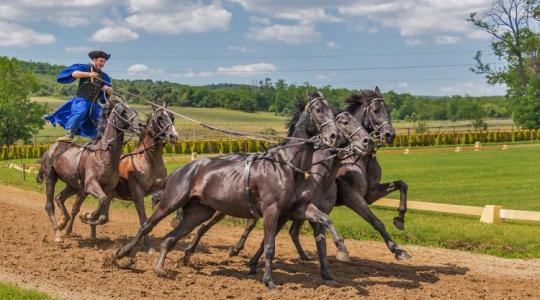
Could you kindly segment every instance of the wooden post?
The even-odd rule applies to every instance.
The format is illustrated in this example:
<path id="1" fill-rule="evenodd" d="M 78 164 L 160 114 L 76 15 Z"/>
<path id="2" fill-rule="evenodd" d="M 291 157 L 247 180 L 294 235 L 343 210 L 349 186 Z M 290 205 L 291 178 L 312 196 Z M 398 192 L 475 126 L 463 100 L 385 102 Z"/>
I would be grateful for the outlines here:
<path id="1" fill-rule="evenodd" d="M 455 150 L 456 154 L 458 152 L 461 152 L 461 147 L 456 147 Z"/>
<path id="2" fill-rule="evenodd" d="M 480 220 L 480 222 L 491 224 L 501 223 L 500 222 L 500 214 L 501 206 L 493 205 L 485 205 Z"/>
<path id="3" fill-rule="evenodd" d="M 410 154 L 410 149 L 406 148 L 408 149 L 404 149 L 404 153 L 402 154 L 407 154 L 405 155 Z"/>
<path id="4" fill-rule="evenodd" d="M 192 161 L 197 159 L 197 153 L 196 152 L 192 152 L 191 157 L 191 159 Z"/>
<path id="5" fill-rule="evenodd" d="M 503 146 L 502 144 L 502 150 L 508 150 L 508 145 L 504 144 Z"/>
<path id="6" fill-rule="evenodd" d="M 475 145 L 474 150 L 476 151 L 480 151 L 481 144 L 482 143 L 478 141 L 474 143 L 476 144 Z"/>

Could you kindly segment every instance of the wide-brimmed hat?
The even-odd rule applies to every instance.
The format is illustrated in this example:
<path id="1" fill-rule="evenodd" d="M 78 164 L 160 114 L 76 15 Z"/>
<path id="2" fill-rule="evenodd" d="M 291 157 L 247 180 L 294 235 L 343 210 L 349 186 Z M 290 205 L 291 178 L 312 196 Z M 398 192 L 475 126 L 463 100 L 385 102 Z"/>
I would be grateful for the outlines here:
<path id="1" fill-rule="evenodd" d="M 105 58 L 103 59 L 108 60 L 110 58 L 111 54 L 107 54 L 107 53 L 101 50 L 95 50 L 90 52 L 89 51 L 88 55 L 91 59 L 100 58 Z"/>

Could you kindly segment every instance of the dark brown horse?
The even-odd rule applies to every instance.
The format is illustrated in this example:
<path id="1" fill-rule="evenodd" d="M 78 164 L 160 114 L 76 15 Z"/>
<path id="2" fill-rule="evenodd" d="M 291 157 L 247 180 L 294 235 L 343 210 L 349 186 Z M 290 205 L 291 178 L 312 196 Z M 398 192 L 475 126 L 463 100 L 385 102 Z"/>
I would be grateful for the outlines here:
<path id="1" fill-rule="evenodd" d="M 374 214 L 368 206 L 377 200 L 396 190 L 400 190 L 400 205 L 398 209 L 399 215 L 394 220 L 394 225 L 399 229 L 403 230 L 404 222 L 404 215 L 406 211 L 407 191 L 408 187 L 402 180 L 381 184 L 381 168 L 375 156 L 366 158 L 352 157 L 343 162 L 338 172 L 337 182 L 338 186 L 337 206 L 346 205 L 362 217 L 380 233 L 388 247 L 398 260 L 411 258 L 410 256 L 392 240 L 384 225 Z M 364 90 L 345 99 L 348 104 L 347 111 L 354 115 L 356 120 L 358 120 L 379 143 L 392 143 L 395 136 L 395 130 L 391 124 L 390 117 L 382 95 L 377 87 L 375 90 Z M 302 248 L 299 240 L 299 236 L 303 221 L 294 221 L 289 232 L 301 259 L 306 261 L 311 259 Z M 237 255 L 243 248 L 248 235 L 255 226 L 257 220 L 249 220 L 243 235 L 236 245 L 230 251 L 231 256 Z M 339 260 L 346 259 L 343 252 L 338 250 Z"/>
<path id="2" fill-rule="evenodd" d="M 312 191 L 312 176 L 307 176 L 311 167 L 314 145 L 312 137 L 320 132 L 323 143 L 331 147 L 335 146 L 337 133 L 333 112 L 321 93 L 311 93 L 309 102 L 301 113 L 296 114 L 290 128 L 293 133 L 290 137 L 302 140 L 302 142 L 290 141 L 271 149 L 264 155 L 255 159 L 247 158 L 247 163 L 216 158 L 197 160 L 177 170 L 169 176 L 162 198 L 154 212 L 141 228 L 132 241 L 117 251 L 116 258 L 121 258 L 129 254 L 139 239 L 150 232 L 159 221 L 179 208 L 183 208 L 183 218 L 179 225 L 164 238 L 161 247 L 161 254 L 154 270 L 159 274 L 163 273 L 163 264 L 167 254 L 181 238 L 188 234 L 199 225 L 212 217 L 216 211 L 236 217 L 250 219 L 261 215 L 264 220 L 264 244 L 266 263 L 263 281 L 270 289 L 275 287 L 271 276 L 272 270 L 272 262 L 275 251 L 275 235 L 280 224 L 289 219 L 305 219 L 322 224 L 329 229 L 335 242 L 341 245 L 343 241 L 326 215 L 310 202 Z"/>
<path id="3" fill-rule="evenodd" d="M 40 171 L 37 178 L 38 182 L 45 182 L 47 199 L 45 208 L 50 219 L 54 232 L 54 241 L 61 241 L 63 236 L 71 233 L 74 219 L 77 214 L 84 199 L 90 194 L 97 198 L 101 202 L 108 202 L 119 179 L 118 167 L 125 132 L 129 131 L 139 133 L 144 125 L 139 118 L 137 112 L 122 102 L 111 99 L 104 108 L 99 126 L 100 138 L 95 141 L 83 146 L 62 142 L 53 144 L 42 157 Z M 90 219 L 95 219 L 105 223 L 109 216 L 104 212 L 98 211 L 86 217 Z M 76 193 L 77 197 L 70 216 L 65 206 L 65 200 Z M 63 214 L 63 221 L 58 225 L 54 213 L 55 203 L 59 206 Z M 56 183 L 59 179 L 66 183 L 66 187 L 55 197 L 54 192 Z M 92 227 L 92 234 L 95 238 L 95 227 Z"/>
<path id="4" fill-rule="evenodd" d="M 360 123 L 357 122 L 352 115 L 347 112 L 341 112 L 336 115 L 336 124 L 341 135 L 342 146 L 346 146 L 346 150 L 337 154 L 332 154 L 336 151 L 323 148 L 316 151 L 313 156 L 313 164 L 311 169 L 311 173 L 313 177 L 313 193 L 311 202 L 319 209 L 328 215 L 335 205 L 337 192 L 336 179 L 337 172 L 341 166 L 341 160 L 346 159 L 352 156 L 364 159 L 369 159 L 372 154 L 374 144 L 370 136 Z M 333 277 L 330 271 L 326 257 L 326 245 L 324 241 L 324 229 L 316 223 L 310 221 L 316 241 L 321 270 L 323 277 L 326 281 L 331 281 Z M 184 265 L 187 265 L 191 256 L 195 250 L 200 239 L 206 232 L 211 227 L 218 222 L 224 217 L 224 213 L 218 212 L 209 221 L 200 226 L 192 242 L 185 251 L 183 261 Z M 262 244 L 258 252 L 250 262 L 250 273 L 255 274 L 257 263 L 263 251 Z M 338 248 L 337 258 L 341 260 L 348 260 L 347 252 L 345 248 Z M 242 155 L 235 154 L 222 157 L 222 158 L 234 160 L 242 160 Z M 277 230 L 279 231 L 284 224 L 284 221 Z M 256 224 L 252 220 L 251 224 Z"/>
<path id="5" fill-rule="evenodd" d="M 163 189 L 167 172 L 162 155 L 164 144 L 168 142 L 175 143 L 178 138 L 178 134 L 174 126 L 174 115 L 166 109 L 153 106 L 153 111 L 149 117 L 143 134 L 133 152 L 122 155 L 119 165 L 120 180 L 113 192 L 114 197 L 134 202 L 141 225 L 147 220 L 144 203 L 144 197 L 159 190 Z M 146 248 L 150 250 L 150 243 L 148 237 L 144 236 L 144 243 Z"/>

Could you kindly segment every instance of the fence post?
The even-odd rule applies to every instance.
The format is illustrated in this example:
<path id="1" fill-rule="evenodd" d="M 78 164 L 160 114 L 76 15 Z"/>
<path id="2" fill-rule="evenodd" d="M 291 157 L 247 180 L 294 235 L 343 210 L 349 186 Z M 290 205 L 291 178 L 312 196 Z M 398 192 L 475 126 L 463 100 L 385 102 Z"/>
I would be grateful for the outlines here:
<path id="1" fill-rule="evenodd" d="M 485 205 L 480 220 L 480 222 L 484 223 L 493 224 L 500 223 L 500 212 L 501 206 L 493 205 Z"/>

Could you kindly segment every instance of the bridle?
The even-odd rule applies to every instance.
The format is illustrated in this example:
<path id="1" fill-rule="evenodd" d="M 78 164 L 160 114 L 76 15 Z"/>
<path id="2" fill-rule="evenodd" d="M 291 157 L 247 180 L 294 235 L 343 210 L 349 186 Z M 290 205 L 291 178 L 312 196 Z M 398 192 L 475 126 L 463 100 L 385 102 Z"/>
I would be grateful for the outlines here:
<path id="1" fill-rule="evenodd" d="M 311 116 L 312 121 L 314 122 L 315 126 L 320 133 L 321 131 L 321 129 L 325 126 L 329 124 L 334 121 L 333 119 L 329 119 L 329 120 L 320 124 L 313 118 L 312 107 L 312 105 L 316 102 L 320 100 L 322 101 L 326 101 L 324 97 L 320 96 L 322 97 L 317 97 L 311 100 L 310 101 L 306 106 L 304 110 L 304 111 L 308 112 Z"/>
<path id="2" fill-rule="evenodd" d="M 390 120 L 385 121 L 378 125 L 374 116 L 374 112 L 372 106 L 372 104 L 379 101 L 384 102 L 384 99 L 381 97 L 377 97 L 367 101 L 365 106 L 363 109 L 363 117 L 362 119 L 365 125 L 365 129 L 371 129 L 371 133 L 369 133 L 378 146 L 379 144 L 380 146 L 382 137 L 380 131 L 382 127 L 386 125 L 391 124 Z"/>

